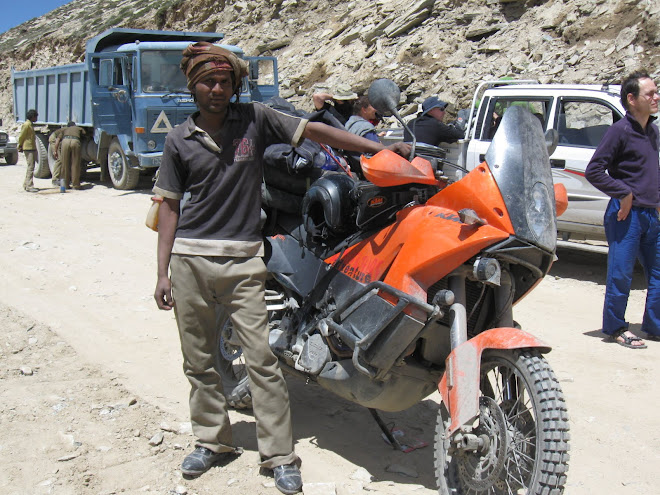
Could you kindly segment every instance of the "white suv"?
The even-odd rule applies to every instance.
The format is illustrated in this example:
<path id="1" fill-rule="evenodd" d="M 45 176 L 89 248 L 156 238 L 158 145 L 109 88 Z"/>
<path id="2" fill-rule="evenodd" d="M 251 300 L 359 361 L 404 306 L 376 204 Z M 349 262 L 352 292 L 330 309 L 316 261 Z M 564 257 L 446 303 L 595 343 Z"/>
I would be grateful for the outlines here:
<path id="1" fill-rule="evenodd" d="M 559 144 L 550 158 L 554 180 L 564 184 L 568 192 L 569 208 L 558 220 L 559 235 L 565 240 L 604 239 L 603 216 L 609 198 L 591 185 L 585 178 L 585 169 L 608 127 L 626 114 L 619 97 L 620 86 L 537 84 L 518 84 L 508 80 L 506 85 L 486 88 L 480 98 L 478 109 L 469 125 L 469 138 L 459 145 L 460 162 L 470 171 L 482 161 L 503 113 L 512 105 L 523 105 L 538 117 L 544 129 L 555 129 L 559 135 Z"/>
<path id="2" fill-rule="evenodd" d="M 0 158 L 3 158 L 6 163 L 10 165 L 15 165 L 18 161 L 19 156 L 17 148 L 17 139 L 1 129 L 0 130 Z M 2 121 L 0 118 L 0 128 L 2 125 Z"/>

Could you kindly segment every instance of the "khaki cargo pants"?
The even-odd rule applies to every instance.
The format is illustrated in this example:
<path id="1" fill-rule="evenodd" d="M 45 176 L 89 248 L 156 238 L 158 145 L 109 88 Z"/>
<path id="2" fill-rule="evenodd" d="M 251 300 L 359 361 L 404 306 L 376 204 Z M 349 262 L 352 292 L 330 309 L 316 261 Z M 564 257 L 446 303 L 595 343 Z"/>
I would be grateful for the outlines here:
<path id="1" fill-rule="evenodd" d="M 215 368 L 218 337 L 216 325 L 216 305 L 221 304 L 230 317 L 241 343 L 246 362 L 256 422 L 258 447 L 263 467 L 272 468 L 284 464 L 298 463 L 299 459 L 293 451 L 292 430 L 288 391 L 276 358 L 268 345 L 267 315 L 264 288 L 267 271 L 261 258 L 241 258 L 190 256 L 173 254 L 170 263 L 174 307 L 181 340 L 185 374 L 191 385 L 189 403 L 193 432 L 197 439 L 196 445 L 218 452 L 233 451 L 232 434 L 221 379 Z"/>

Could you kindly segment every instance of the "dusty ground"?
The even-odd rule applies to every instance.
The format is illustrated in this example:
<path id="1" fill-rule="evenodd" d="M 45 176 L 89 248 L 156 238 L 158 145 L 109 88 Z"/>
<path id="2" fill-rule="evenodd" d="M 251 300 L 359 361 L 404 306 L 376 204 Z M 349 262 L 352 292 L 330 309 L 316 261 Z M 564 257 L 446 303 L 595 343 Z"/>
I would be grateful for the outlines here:
<path id="1" fill-rule="evenodd" d="M 193 442 L 187 416 L 187 385 L 182 374 L 175 323 L 171 313 L 157 311 L 153 298 L 156 235 L 142 224 L 150 203 L 148 189 L 121 193 L 92 181 L 84 190 L 59 194 L 47 180 L 36 180 L 37 194 L 24 193 L 21 188 L 25 168 L 23 157 L 17 166 L 0 165 L 0 277 L 0 491 L 5 494 L 113 494 L 117 493 L 192 494 L 276 494 L 272 479 L 258 474 L 254 423 L 251 414 L 232 412 L 235 440 L 246 450 L 240 458 L 195 480 L 183 480 L 177 468 Z M 516 320 L 554 347 L 548 358 L 562 384 L 570 412 L 572 435 L 571 461 L 566 493 L 571 495 L 660 493 L 656 483 L 660 441 L 658 378 L 660 371 L 660 343 L 650 342 L 647 350 L 632 350 L 603 342 L 599 334 L 606 257 L 561 249 L 550 276 L 516 309 Z M 383 415 L 387 421 L 431 445 L 408 454 L 393 451 L 382 440 L 378 429 L 366 410 L 291 377 L 290 384 L 296 448 L 303 459 L 302 469 L 307 493 L 435 494 L 432 472 L 432 441 L 437 403 L 431 398 L 403 413 Z M 628 308 L 633 331 L 639 329 L 645 293 L 638 273 Z"/>

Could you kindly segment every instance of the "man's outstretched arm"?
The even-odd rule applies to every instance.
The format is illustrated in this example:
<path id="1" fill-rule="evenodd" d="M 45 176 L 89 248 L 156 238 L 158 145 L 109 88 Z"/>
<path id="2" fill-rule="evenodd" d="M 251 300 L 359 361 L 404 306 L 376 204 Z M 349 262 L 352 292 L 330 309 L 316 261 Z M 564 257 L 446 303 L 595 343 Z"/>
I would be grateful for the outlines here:
<path id="1" fill-rule="evenodd" d="M 381 142 L 375 142 L 370 140 L 337 128 L 318 122 L 308 122 L 302 134 L 303 137 L 339 149 L 364 153 L 374 154 L 384 149 L 389 149 L 403 156 L 407 156 L 410 152 L 411 148 L 410 144 L 399 142 L 386 147 Z"/>

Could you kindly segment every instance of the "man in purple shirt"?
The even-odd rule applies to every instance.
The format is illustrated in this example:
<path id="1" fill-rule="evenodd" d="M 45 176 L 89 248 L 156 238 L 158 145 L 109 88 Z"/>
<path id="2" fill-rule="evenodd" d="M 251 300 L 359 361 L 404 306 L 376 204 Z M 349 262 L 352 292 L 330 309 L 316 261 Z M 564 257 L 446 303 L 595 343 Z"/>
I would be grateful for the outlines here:
<path id="1" fill-rule="evenodd" d="M 646 305 L 641 329 L 650 340 L 660 340 L 660 223 L 658 216 L 660 209 L 659 135 L 652 114 L 657 113 L 659 96 L 655 82 L 645 72 L 635 72 L 622 81 L 621 100 L 627 112 L 625 117 L 611 126 L 593 156 L 586 170 L 585 176 L 589 182 L 611 198 L 604 216 L 604 225 L 609 248 L 607 281 L 603 315 L 602 331 L 613 341 L 633 349 L 646 348 L 646 344 L 629 331 L 625 316 L 635 262 L 638 257 L 645 271 L 648 285 Z"/>

